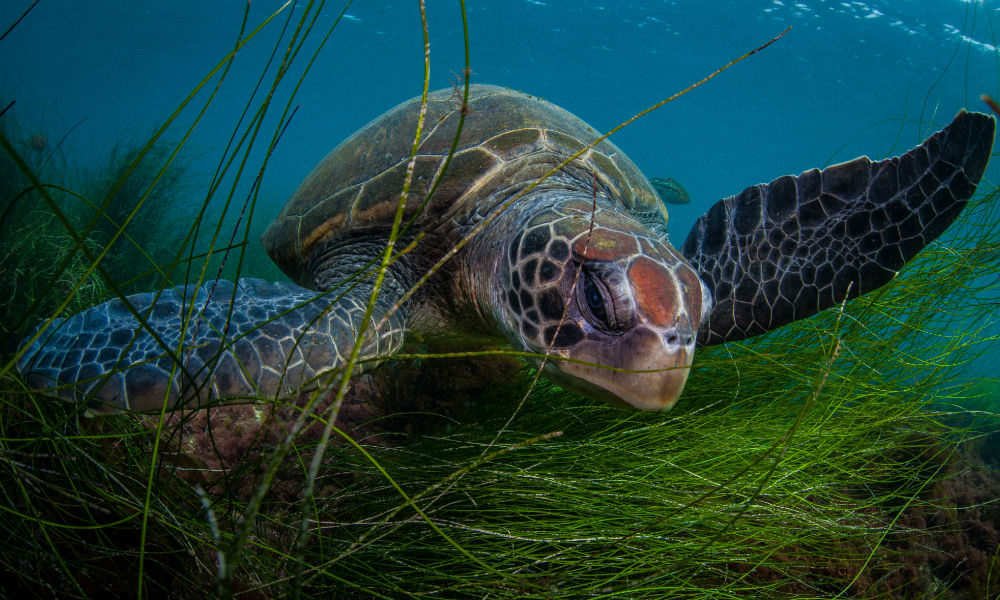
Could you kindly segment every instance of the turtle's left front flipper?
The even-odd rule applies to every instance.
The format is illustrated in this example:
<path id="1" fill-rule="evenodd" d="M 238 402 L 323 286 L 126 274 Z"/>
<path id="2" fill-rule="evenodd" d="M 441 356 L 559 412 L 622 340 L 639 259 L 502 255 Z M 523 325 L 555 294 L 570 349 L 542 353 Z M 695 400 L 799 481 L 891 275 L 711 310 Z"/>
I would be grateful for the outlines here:
<path id="1" fill-rule="evenodd" d="M 757 335 L 873 290 L 890 281 L 903 264 L 944 231 L 954 221 L 976 189 L 992 153 L 995 125 L 993 117 L 961 110 L 952 123 L 904 155 L 876 162 L 863 157 L 821 170 L 815 169 L 751 187 L 738 195 L 720 201 L 696 222 L 682 249 L 713 296 L 714 306 L 697 334 L 699 346 L 737 340 Z"/>
<path id="2" fill-rule="evenodd" d="M 366 313 L 372 282 L 359 281 L 350 293 L 339 298 L 333 293 L 324 295 L 286 282 L 273 283 L 245 277 L 235 282 L 221 280 L 129 296 L 103 303 L 66 318 L 56 318 L 24 341 L 17 367 L 29 389 L 86 406 L 91 414 L 106 414 L 126 410 L 157 413 L 162 410 L 197 409 L 216 404 L 250 403 L 306 393 L 337 381 L 367 318 L 369 323 L 359 347 L 361 363 L 355 373 L 375 365 L 378 359 L 393 354 L 402 344 L 405 321 L 401 310 L 392 315 L 381 330 L 376 325 L 403 292 L 391 281 L 385 281 L 372 313 Z"/>

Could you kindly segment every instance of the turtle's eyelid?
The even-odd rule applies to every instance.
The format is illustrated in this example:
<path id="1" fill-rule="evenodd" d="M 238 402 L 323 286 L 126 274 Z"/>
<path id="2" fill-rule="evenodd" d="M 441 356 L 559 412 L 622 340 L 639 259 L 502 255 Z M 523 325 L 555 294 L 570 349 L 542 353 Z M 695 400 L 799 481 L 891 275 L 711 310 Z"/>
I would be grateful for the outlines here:
<path id="1" fill-rule="evenodd" d="M 603 263 L 593 264 L 584 263 L 581 267 L 580 280 L 577 287 L 577 301 L 582 312 L 592 317 L 589 321 L 608 333 L 622 332 L 628 329 L 635 317 L 635 311 L 626 280 L 612 268 Z M 603 314 L 597 314 L 597 309 L 591 306 L 588 291 L 589 284 L 600 293 L 602 305 L 599 310 Z"/>
<path id="2" fill-rule="evenodd" d="M 581 279 L 582 295 L 589 313 L 608 327 L 613 327 L 612 318 L 614 311 L 613 301 L 610 297 L 610 292 L 605 284 L 597 274 L 584 269 Z"/>

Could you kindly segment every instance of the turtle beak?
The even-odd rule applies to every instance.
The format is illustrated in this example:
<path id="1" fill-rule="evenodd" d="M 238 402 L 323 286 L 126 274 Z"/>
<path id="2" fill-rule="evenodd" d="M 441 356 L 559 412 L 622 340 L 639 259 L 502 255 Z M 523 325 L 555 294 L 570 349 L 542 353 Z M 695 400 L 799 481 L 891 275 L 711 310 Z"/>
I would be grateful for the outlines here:
<path id="1" fill-rule="evenodd" d="M 559 373 L 551 373 L 560 385 L 589 397 L 602 400 L 612 405 L 651 411 L 667 410 L 673 407 L 682 393 L 693 360 L 694 344 L 683 345 L 691 336 L 678 335 L 674 332 L 659 332 L 640 325 L 630 331 L 616 345 L 588 344 L 573 353 L 574 361 L 552 361 Z"/>

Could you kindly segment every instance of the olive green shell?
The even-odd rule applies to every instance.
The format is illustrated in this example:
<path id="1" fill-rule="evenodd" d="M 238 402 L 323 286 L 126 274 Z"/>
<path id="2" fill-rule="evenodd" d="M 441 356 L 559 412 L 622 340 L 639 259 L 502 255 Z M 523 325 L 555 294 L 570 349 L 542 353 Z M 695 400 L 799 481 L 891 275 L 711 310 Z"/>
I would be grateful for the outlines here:
<path id="1" fill-rule="evenodd" d="M 469 108 L 455 153 L 439 186 L 415 222 L 418 232 L 466 223 L 476 214 L 482 215 L 599 136 L 599 132 L 565 110 L 543 100 L 507 88 L 475 84 L 470 89 Z M 264 234 L 261 241 L 272 259 L 293 279 L 304 285 L 310 285 L 305 269 L 311 254 L 338 236 L 366 230 L 388 229 L 392 223 L 406 174 L 421 104 L 420 97 L 404 102 L 360 129 L 330 152 L 305 179 Z M 568 168 L 589 187 L 595 176 L 626 209 L 648 223 L 666 225 L 666 209 L 639 169 L 611 142 L 603 141 Z M 417 215 L 452 146 L 462 109 L 461 94 L 450 88 L 429 94 L 424 125 L 404 215 L 407 220 Z"/>

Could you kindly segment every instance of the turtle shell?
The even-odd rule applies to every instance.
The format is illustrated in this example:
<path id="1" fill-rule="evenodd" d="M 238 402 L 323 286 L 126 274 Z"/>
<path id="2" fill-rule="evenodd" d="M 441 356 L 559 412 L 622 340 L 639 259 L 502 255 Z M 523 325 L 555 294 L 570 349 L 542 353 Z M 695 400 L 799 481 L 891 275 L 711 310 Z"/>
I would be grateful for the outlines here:
<path id="1" fill-rule="evenodd" d="M 424 124 L 403 219 L 414 218 L 417 231 L 457 229 L 492 210 L 495 206 L 601 135 L 574 115 L 544 100 L 500 86 L 472 85 L 467 115 L 452 159 L 444 174 L 440 173 L 453 144 L 462 109 L 461 96 L 450 88 L 429 94 Z M 326 156 L 305 179 L 261 238 L 265 249 L 282 270 L 300 284 L 311 285 L 306 267 L 312 254 L 342 236 L 390 229 L 405 179 L 421 105 L 419 96 L 397 106 L 350 136 Z M 595 177 L 623 207 L 645 223 L 663 228 L 668 214 L 655 191 L 633 163 L 614 144 L 605 140 L 564 168 L 589 188 Z M 425 206 L 427 194 L 437 177 L 442 180 Z"/>

